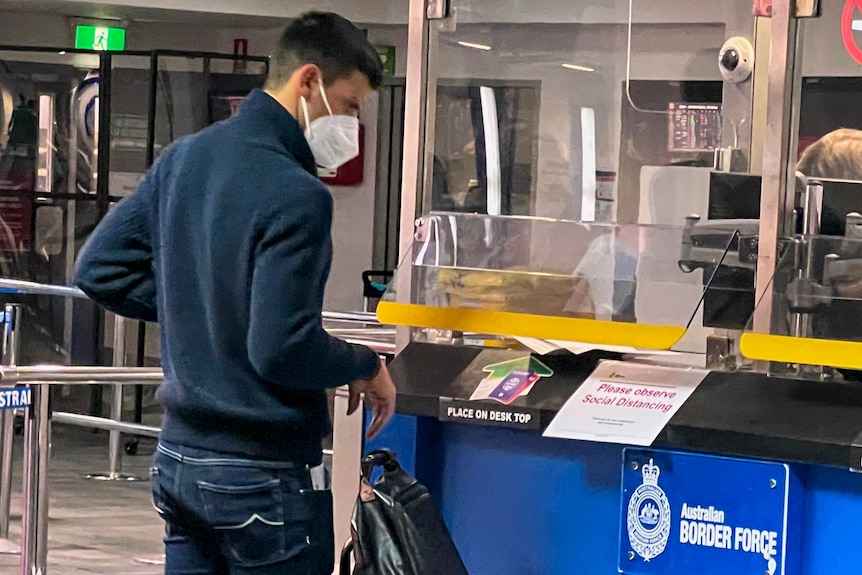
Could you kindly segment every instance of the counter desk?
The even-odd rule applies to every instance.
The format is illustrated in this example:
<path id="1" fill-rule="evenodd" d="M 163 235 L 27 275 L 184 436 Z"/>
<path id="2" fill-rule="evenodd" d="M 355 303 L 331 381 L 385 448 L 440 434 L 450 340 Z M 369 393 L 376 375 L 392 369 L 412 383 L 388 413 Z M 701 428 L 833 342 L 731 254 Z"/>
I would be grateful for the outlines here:
<path id="1" fill-rule="evenodd" d="M 625 554 L 621 522 L 626 520 L 621 505 L 624 445 L 544 438 L 541 432 L 602 359 L 617 359 L 612 353 L 592 352 L 577 357 L 565 351 L 540 357 L 555 374 L 537 383 L 531 393 L 506 407 L 492 402 L 466 402 L 489 365 L 525 356 L 520 351 L 412 343 L 392 362 L 391 371 L 399 392 L 399 415 L 386 432 L 369 447 L 386 446 L 396 450 L 407 468 L 415 472 L 437 498 L 470 572 L 477 575 L 616 573 Z M 851 383 L 812 383 L 757 374 L 712 372 L 671 419 L 650 449 L 657 453 L 684 452 L 719 455 L 745 460 L 787 463 L 799 489 L 789 495 L 796 514 L 786 521 L 788 557 L 777 573 L 855 573 L 858 569 L 855 553 L 862 530 L 856 519 L 862 506 L 862 430 L 862 385 Z M 474 405 L 530 417 L 497 417 L 497 422 L 463 418 L 469 413 L 446 410 L 452 406 Z M 739 493 L 739 504 L 745 507 L 751 494 Z M 681 537 L 674 526 L 669 537 Z"/>
<path id="2" fill-rule="evenodd" d="M 842 237 L 801 237 L 786 243 L 766 295 L 756 301 L 750 238 L 757 239 L 754 224 L 703 222 L 691 217 L 685 226 L 601 225 L 542 219 L 432 213 L 418 222 L 411 257 L 404 260 L 377 311 L 382 324 L 412 328 L 412 339 L 390 365 L 399 394 L 398 420 L 370 447 L 391 447 L 437 498 L 470 572 L 476 575 L 572 574 L 697 575 L 857 573 L 853 552 L 862 533 L 856 519 L 862 508 L 862 383 L 846 382 L 827 366 L 862 371 L 862 347 L 849 324 L 862 308 L 862 297 L 833 295 L 834 278 L 849 276 L 862 240 Z M 805 257 L 824 261 L 801 276 L 797 264 Z M 677 362 L 684 350 L 699 360 L 688 367 Z M 721 370 L 700 370 L 714 354 Z M 771 318 L 766 330 L 754 319 Z"/>

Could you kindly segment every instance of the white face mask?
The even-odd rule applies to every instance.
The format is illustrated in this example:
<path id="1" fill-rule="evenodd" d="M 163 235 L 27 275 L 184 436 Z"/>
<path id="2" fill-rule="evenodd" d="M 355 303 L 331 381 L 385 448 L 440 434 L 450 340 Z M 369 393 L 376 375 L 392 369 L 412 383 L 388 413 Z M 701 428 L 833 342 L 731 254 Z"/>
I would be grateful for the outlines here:
<path id="1" fill-rule="evenodd" d="M 344 115 L 334 115 L 327 98 L 321 81 L 320 85 L 321 95 L 329 115 L 322 117 L 310 122 L 307 102 L 304 96 L 301 100 L 306 126 L 305 135 L 318 165 L 329 170 L 336 170 L 359 155 L 359 121 L 356 117 Z"/>

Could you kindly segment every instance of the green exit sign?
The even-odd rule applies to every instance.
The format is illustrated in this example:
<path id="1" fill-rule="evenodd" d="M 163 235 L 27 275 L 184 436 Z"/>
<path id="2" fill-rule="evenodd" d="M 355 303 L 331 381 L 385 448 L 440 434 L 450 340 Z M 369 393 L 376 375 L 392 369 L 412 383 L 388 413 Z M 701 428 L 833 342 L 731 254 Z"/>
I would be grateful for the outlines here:
<path id="1" fill-rule="evenodd" d="M 395 76 L 396 70 L 396 48 L 393 46 L 375 46 L 375 47 L 383 65 L 384 71 L 384 75 L 389 76 Z"/>
<path id="2" fill-rule="evenodd" d="M 78 49 L 104 51 L 121 51 L 125 49 L 126 33 L 124 29 L 119 28 L 95 26 L 78 26 L 76 33 L 76 42 L 75 47 Z"/>

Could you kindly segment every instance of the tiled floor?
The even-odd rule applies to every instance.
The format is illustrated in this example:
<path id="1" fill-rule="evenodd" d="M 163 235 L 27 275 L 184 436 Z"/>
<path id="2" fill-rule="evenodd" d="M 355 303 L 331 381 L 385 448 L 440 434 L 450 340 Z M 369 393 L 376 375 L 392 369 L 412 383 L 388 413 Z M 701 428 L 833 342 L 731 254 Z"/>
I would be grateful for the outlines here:
<path id="1" fill-rule="evenodd" d="M 163 572 L 162 566 L 138 563 L 136 559 L 157 557 L 162 552 L 161 541 L 163 528 L 150 502 L 148 481 L 133 483 L 104 482 L 82 479 L 84 474 L 104 471 L 107 464 L 107 437 L 106 433 L 94 434 L 85 430 L 56 425 L 53 432 L 53 451 L 49 469 L 50 506 L 49 539 L 49 575 L 157 575 Z M 16 465 L 13 509 L 12 540 L 18 542 L 20 527 L 20 465 L 22 453 L 19 441 L 15 453 Z M 124 471 L 133 475 L 148 477 L 149 459 L 148 455 L 134 457 L 124 456 Z M 0 574 L 10 575 L 18 573 L 19 556 L 0 555 Z"/>

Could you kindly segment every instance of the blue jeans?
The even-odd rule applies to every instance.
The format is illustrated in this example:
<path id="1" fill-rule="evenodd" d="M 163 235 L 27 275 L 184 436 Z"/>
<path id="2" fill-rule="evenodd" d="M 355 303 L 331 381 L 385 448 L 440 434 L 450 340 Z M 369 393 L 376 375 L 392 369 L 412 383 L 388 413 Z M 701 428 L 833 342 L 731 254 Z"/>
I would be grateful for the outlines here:
<path id="1" fill-rule="evenodd" d="M 331 575 L 334 563 L 334 546 L 331 491 L 314 491 L 308 466 L 280 462 L 243 460 L 230 455 L 160 443 L 155 454 L 151 475 L 154 505 L 166 524 L 166 575 Z"/>

